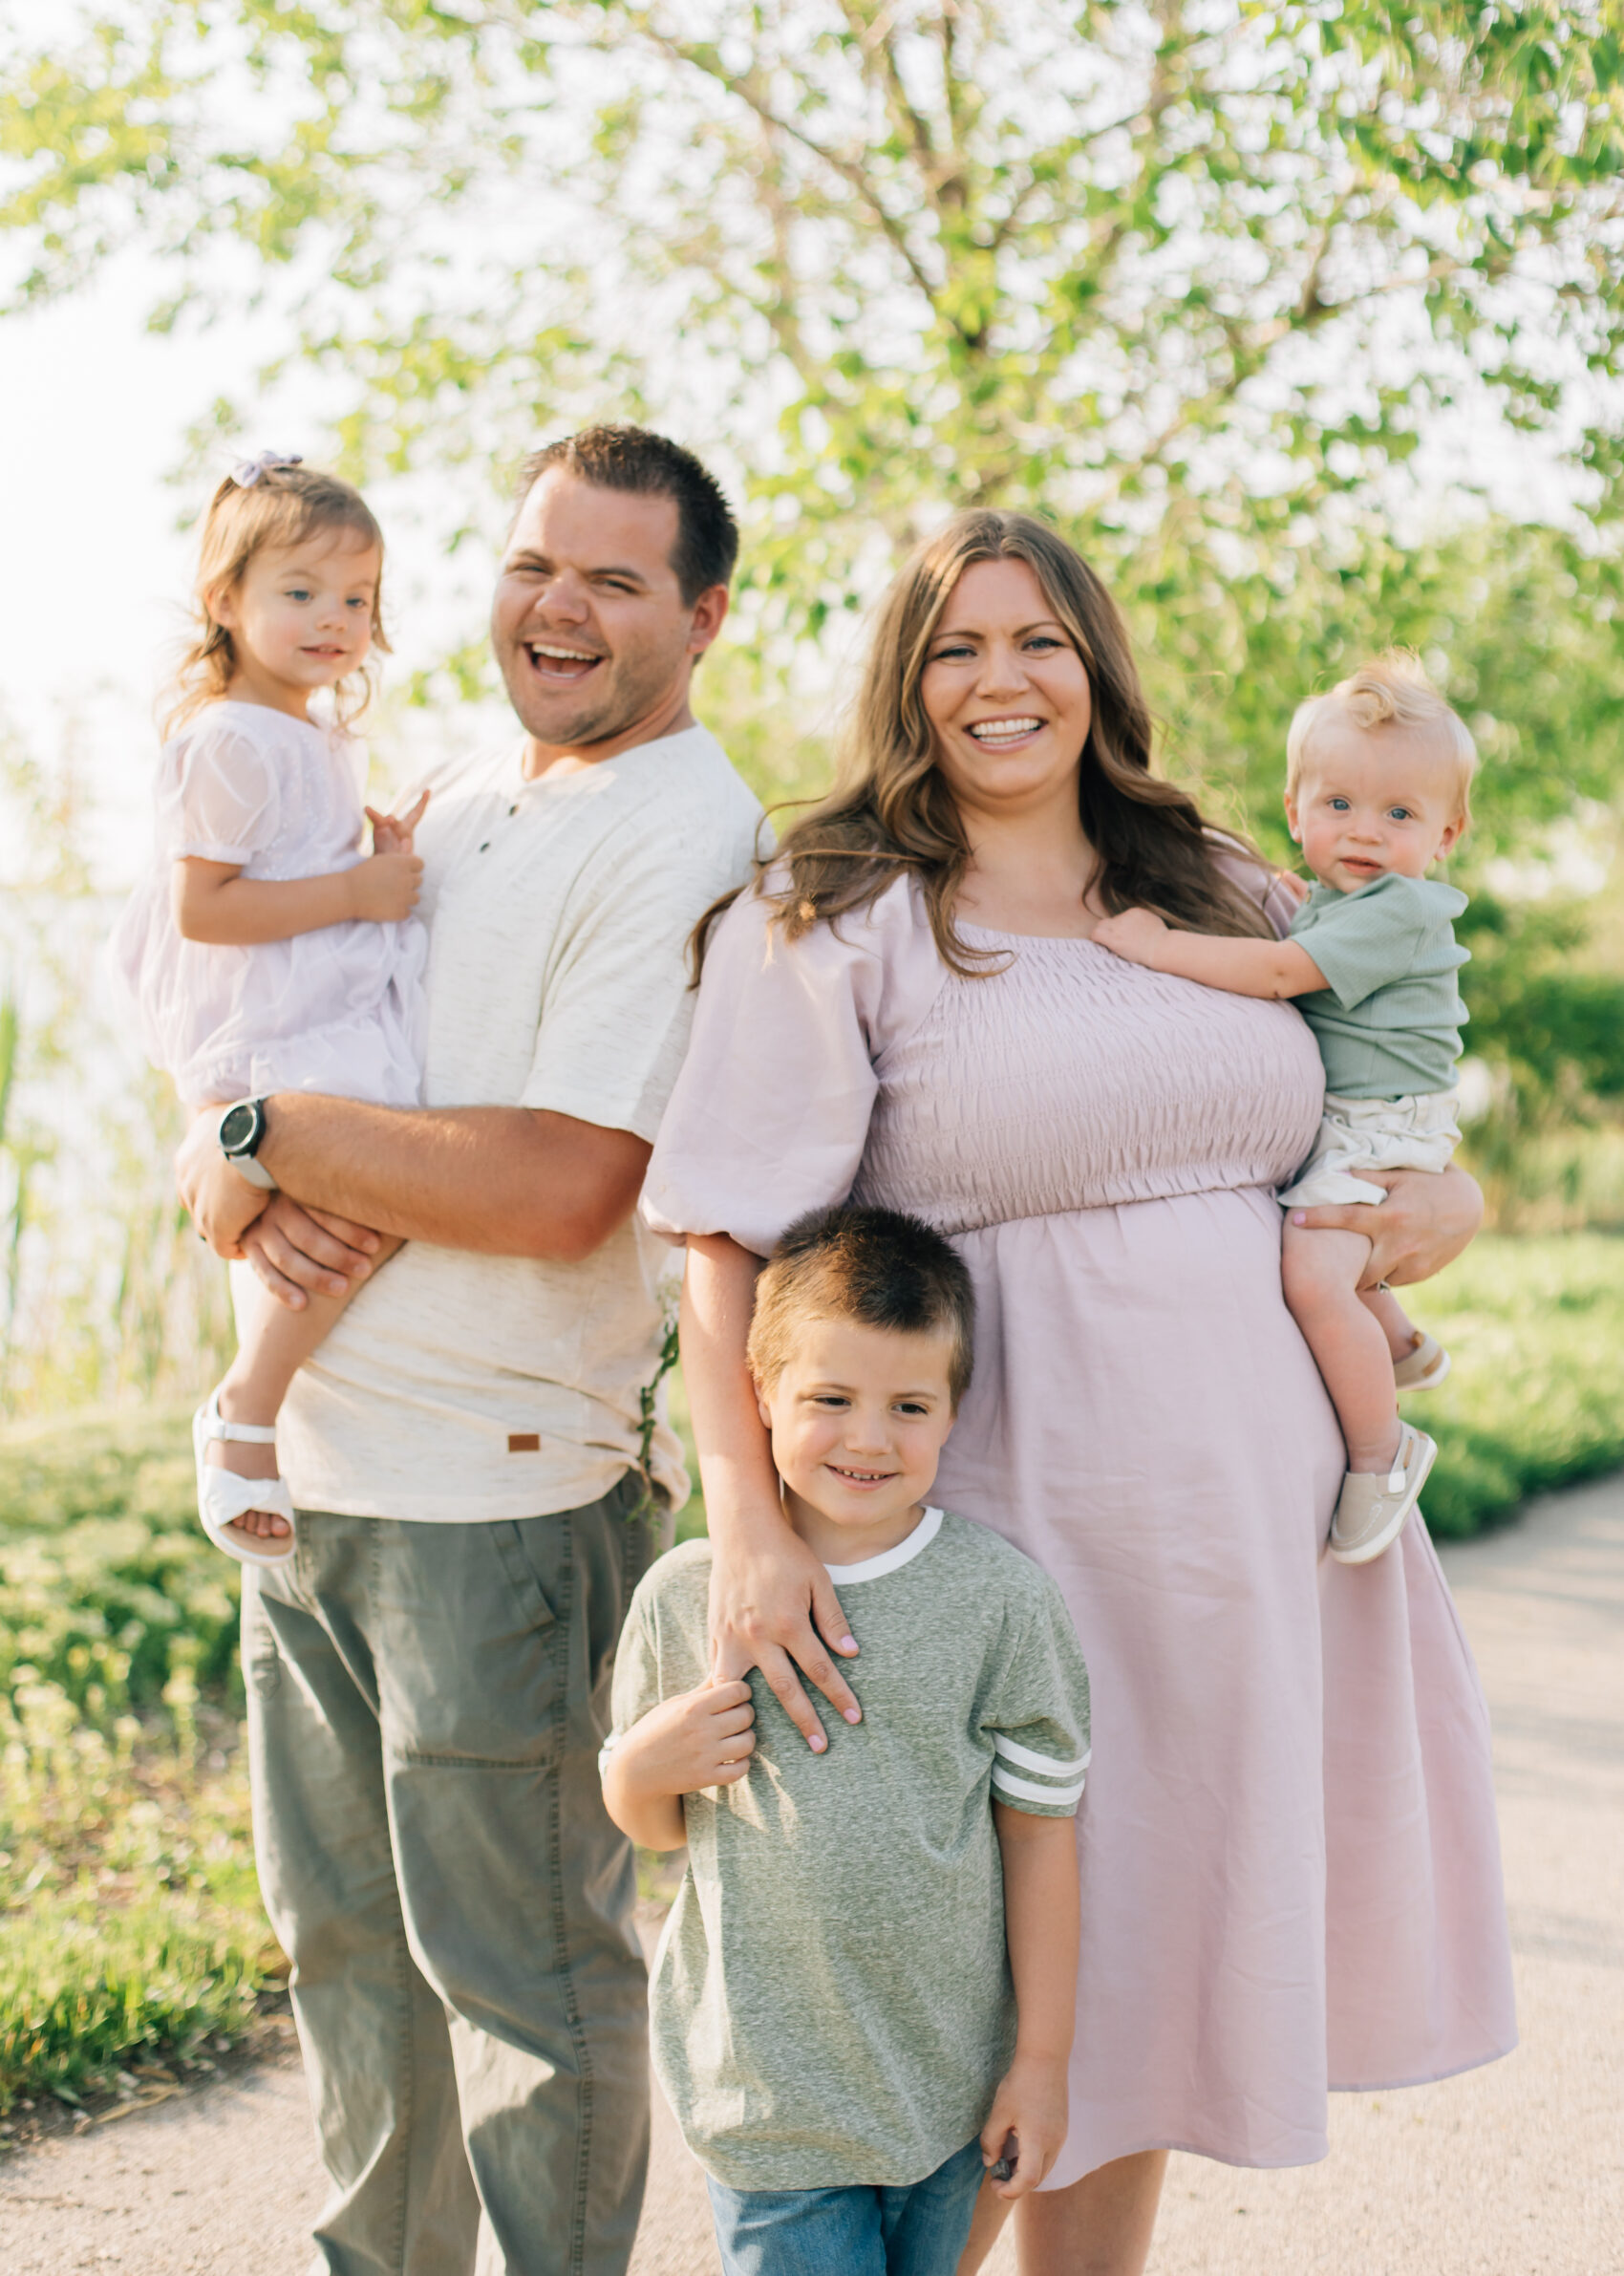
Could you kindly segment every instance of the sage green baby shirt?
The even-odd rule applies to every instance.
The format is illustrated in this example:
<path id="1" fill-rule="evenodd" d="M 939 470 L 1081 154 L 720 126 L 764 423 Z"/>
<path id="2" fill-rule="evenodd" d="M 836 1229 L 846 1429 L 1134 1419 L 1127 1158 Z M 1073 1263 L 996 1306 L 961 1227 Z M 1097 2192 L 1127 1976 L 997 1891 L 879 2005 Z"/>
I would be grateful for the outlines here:
<path id="1" fill-rule="evenodd" d="M 1298 1010 L 1314 1032 L 1324 1063 L 1327 1092 L 1356 1099 L 1391 1099 L 1452 1090 L 1466 1015 L 1456 976 L 1470 955 L 1454 940 L 1453 922 L 1467 906 L 1466 895 L 1441 881 L 1387 873 L 1348 894 L 1317 883 L 1290 923 L 1289 934 L 1315 962 L 1328 986 L 1295 998 Z"/>
<path id="2" fill-rule="evenodd" d="M 740 2190 L 913 2183 L 977 2135 L 1015 2044 L 1015 2004 L 1005 1945 L 1001 1863 L 991 1801 L 1048 1816 L 1076 1814 L 1088 1758 L 1088 1680 L 1076 1632 L 1058 1589 L 1035 1564 L 983 1526 L 931 1510 L 904 1544 L 861 1565 L 829 1568 L 862 1653 L 852 1669 L 865 1718 L 854 1728 L 826 1713 L 827 1753 L 814 1756 L 758 1673 L 751 1676 L 757 1747 L 745 1780 L 685 1796 L 690 1864 L 653 1964 L 651 2003 L 655 2071 L 693 2152 L 717 2180 Z M 620 1645 L 613 1688 L 614 1743 L 652 1707 L 705 1682 L 711 1545 L 694 1540 L 657 1561 L 637 1589 Z"/>

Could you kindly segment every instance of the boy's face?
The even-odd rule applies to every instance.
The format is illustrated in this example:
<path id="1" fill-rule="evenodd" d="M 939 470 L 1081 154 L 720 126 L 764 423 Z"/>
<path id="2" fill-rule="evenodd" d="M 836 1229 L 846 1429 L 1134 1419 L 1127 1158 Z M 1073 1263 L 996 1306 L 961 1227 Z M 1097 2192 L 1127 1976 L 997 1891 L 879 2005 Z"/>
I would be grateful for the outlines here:
<path id="1" fill-rule="evenodd" d="M 1289 823 L 1316 879 L 1343 892 L 1352 891 L 1387 872 L 1421 879 L 1432 862 L 1449 850 L 1464 828 L 1457 770 L 1439 734 L 1394 723 L 1370 731 L 1337 720 L 1316 733 L 1294 793 L 1285 800 Z"/>
<path id="2" fill-rule="evenodd" d="M 906 1538 L 935 1478 L 940 1452 L 954 1421 L 948 1378 L 952 1342 L 947 1335 L 892 1333 L 845 1319 L 813 1319 L 800 1327 L 776 1384 L 759 1388 L 759 1403 L 797 1530 L 825 1562 L 857 1562 Z"/>

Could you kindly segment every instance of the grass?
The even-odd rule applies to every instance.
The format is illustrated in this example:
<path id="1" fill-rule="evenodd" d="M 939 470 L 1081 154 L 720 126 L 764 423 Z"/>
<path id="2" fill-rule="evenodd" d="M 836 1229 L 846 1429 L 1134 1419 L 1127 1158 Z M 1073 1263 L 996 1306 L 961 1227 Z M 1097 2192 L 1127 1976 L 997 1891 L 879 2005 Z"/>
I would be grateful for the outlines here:
<path id="1" fill-rule="evenodd" d="M 252 1870 L 235 1642 L 237 1570 L 203 1541 L 195 1521 L 184 1413 L 160 1409 L 138 1414 L 84 1415 L 0 1432 L 0 2113 L 51 2093 L 71 2103 L 107 2090 L 126 2093 L 239 2035 L 283 1965 L 264 1922 Z M 1424 1502 L 1433 1533 L 1457 1539 L 1509 1516 L 1528 1494 L 1624 1465 L 1624 1237 L 1575 1234 L 1518 1240 L 1489 1235 L 1412 1300 L 1415 1316 L 1449 1344 L 1456 1367 L 1444 1388 L 1411 1406 L 1442 1449 Z M 679 1538 L 704 1530 L 697 1495 L 678 1518 Z M 680 1381 L 673 1385 L 673 1419 L 689 1438 Z"/>
<path id="2" fill-rule="evenodd" d="M 1440 1538 L 1464 1538 L 1510 1516 L 1528 1496 L 1624 1466 L 1624 1236 L 1581 1233 L 1528 1239 L 1485 1236 L 1436 1280 L 1405 1296 L 1413 1317 L 1443 1341 L 1452 1353 L 1454 1371 L 1442 1389 L 1405 1403 L 1410 1417 L 1438 1440 L 1441 1458 L 1422 1497 L 1428 1527 Z"/>

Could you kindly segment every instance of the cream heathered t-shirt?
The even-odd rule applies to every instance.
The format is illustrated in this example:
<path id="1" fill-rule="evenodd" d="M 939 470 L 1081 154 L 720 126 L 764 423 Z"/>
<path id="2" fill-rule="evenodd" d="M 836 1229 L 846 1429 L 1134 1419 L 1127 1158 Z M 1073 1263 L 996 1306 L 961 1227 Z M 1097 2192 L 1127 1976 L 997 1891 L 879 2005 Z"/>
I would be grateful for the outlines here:
<path id="1" fill-rule="evenodd" d="M 709 732 L 696 726 L 566 776 L 526 784 L 522 741 L 428 779 L 433 797 L 417 841 L 426 868 L 419 913 L 430 929 L 425 1106 L 527 1106 L 653 1139 L 685 1048 L 693 1002 L 686 955 L 689 932 L 709 903 L 748 875 L 761 809 Z M 582 1263 L 486 1256 L 411 1241 L 358 1294 L 290 1390 L 279 1425 L 279 1457 L 299 1508 L 431 1521 L 492 1520 L 550 1514 L 594 1501 L 640 1456 L 640 1395 L 656 1372 L 664 1323 L 659 1278 L 672 1253 L 635 1215 Z M 651 1447 L 652 1474 L 676 1499 L 687 1492 L 678 1445 L 662 1420 Z"/>

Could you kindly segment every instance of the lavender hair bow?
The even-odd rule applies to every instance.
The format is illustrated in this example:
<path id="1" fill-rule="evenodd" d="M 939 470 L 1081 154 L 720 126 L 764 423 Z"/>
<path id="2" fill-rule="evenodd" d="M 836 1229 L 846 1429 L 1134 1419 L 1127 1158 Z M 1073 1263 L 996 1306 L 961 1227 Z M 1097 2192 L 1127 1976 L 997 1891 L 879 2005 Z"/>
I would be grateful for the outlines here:
<path id="1" fill-rule="evenodd" d="M 267 472 L 299 466 L 302 462 L 302 457 L 266 449 L 255 458 L 241 462 L 233 469 L 232 480 L 240 487 L 251 487 Z"/>

